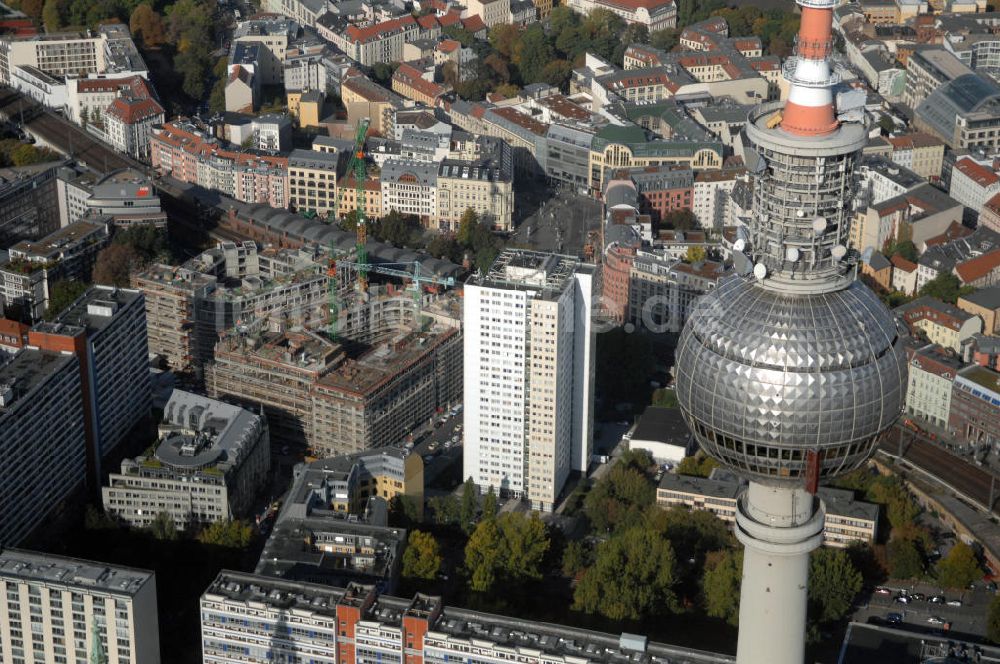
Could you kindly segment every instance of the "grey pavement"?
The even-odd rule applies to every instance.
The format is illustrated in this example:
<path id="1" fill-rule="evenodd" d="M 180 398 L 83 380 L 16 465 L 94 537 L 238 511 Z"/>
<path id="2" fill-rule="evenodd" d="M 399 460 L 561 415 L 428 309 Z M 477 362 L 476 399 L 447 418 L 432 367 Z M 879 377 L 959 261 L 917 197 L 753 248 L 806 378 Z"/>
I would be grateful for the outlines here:
<path id="1" fill-rule="evenodd" d="M 867 604 L 857 610 L 853 619 L 859 622 L 866 622 L 873 617 L 884 620 L 890 613 L 902 614 L 904 625 L 909 628 L 943 632 L 945 626 L 928 622 L 928 618 L 935 617 L 950 623 L 950 631 L 957 634 L 980 636 L 985 634 L 987 609 L 994 596 L 980 582 L 975 590 L 944 590 L 930 583 L 905 581 L 899 582 L 890 581 L 883 585 L 893 591 L 891 595 L 873 594 Z M 925 600 L 914 600 L 907 604 L 897 602 L 896 597 L 902 589 L 910 593 L 922 593 L 928 597 L 941 594 L 948 600 L 961 600 L 962 606 L 958 607 L 932 603 Z"/>

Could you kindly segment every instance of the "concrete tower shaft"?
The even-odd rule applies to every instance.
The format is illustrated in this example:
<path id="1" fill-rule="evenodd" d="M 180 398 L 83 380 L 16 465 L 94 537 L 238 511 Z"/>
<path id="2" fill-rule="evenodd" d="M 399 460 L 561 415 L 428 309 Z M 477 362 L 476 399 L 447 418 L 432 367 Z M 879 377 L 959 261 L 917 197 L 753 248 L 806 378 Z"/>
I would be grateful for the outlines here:
<path id="1" fill-rule="evenodd" d="M 798 0 L 803 17 L 795 54 L 782 69 L 791 86 L 788 101 L 760 105 L 750 113 L 742 140 L 753 187 L 753 215 L 734 246 L 736 273 L 698 300 L 678 343 L 675 389 L 682 411 L 703 451 L 751 481 L 737 503 L 736 536 L 745 547 L 737 664 L 803 664 L 810 553 L 821 544 L 825 509 L 815 493 L 819 480 L 847 472 L 863 464 L 901 411 L 905 395 L 906 365 L 902 335 L 890 312 L 867 287 L 855 279 L 856 254 L 846 248 L 855 189 L 855 170 L 868 137 L 858 102 L 847 97 L 843 109 L 836 105 L 832 89 L 840 80 L 830 63 L 833 0 Z"/>
<path id="2" fill-rule="evenodd" d="M 835 0 L 799 0 L 802 15 L 796 46 L 796 55 L 786 62 L 783 72 L 791 87 L 780 126 L 791 134 L 802 136 L 822 136 L 835 131 L 838 125 L 831 90 L 832 85 L 839 80 L 831 68 L 828 59 L 832 49 L 832 19 Z"/>

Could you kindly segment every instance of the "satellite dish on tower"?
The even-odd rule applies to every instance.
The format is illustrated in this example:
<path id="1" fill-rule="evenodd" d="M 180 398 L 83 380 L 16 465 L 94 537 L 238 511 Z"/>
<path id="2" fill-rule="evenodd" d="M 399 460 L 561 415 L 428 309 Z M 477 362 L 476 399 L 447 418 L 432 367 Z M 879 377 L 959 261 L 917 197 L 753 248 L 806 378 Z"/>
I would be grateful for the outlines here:
<path id="1" fill-rule="evenodd" d="M 762 263 L 757 263 L 753 269 L 753 273 L 756 279 L 763 280 L 767 275 L 767 270 L 766 266 Z"/>
<path id="2" fill-rule="evenodd" d="M 847 253 L 847 249 L 842 245 L 838 244 L 832 248 L 831 253 L 834 258 L 838 260 L 843 259 Z"/>
<path id="3" fill-rule="evenodd" d="M 827 223 L 826 219 L 822 217 L 816 217 L 812 223 L 812 227 L 814 232 L 818 233 L 822 232 L 826 229 Z"/>
<path id="4" fill-rule="evenodd" d="M 798 248 L 792 247 L 788 247 L 786 250 L 786 260 L 790 262 L 794 262 L 798 261 L 800 257 L 800 252 Z"/>
<path id="5" fill-rule="evenodd" d="M 734 242 L 733 247 L 734 251 L 743 252 L 746 246 L 746 242 L 743 238 L 739 238 Z"/>

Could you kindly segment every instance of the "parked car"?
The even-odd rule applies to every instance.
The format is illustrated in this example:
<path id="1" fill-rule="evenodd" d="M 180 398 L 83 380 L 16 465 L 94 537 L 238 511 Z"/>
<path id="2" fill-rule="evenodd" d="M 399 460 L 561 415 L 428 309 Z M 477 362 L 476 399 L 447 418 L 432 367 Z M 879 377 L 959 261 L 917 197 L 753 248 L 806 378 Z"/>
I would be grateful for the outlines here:
<path id="1" fill-rule="evenodd" d="M 876 587 L 874 593 L 880 595 L 891 595 L 891 590 L 885 587 Z"/>
<path id="2" fill-rule="evenodd" d="M 940 625 L 944 624 L 944 620 L 939 617 L 935 616 L 929 616 L 926 621 L 931 624 Z"/>
<path id="3" fill-rule="evenodd" d="M 961 600 L 955 599 L 954 600 L 950 600 L 946 602 L 947 605 L 953 607 L 961 607 L 963 604 Z"/>
<path id="4" fill-rule="evenodd" d="M 913 593 L 908 596 L 913 600 L 916 601 L 922 601 L 926 599 L 926 596 L 922 593 Z"/>
<path id="5" fill-rule="evenodd" d="M 894 598 L 897 603 L 905 604 L 909 604 L 911 600 L 908 596 L 901 595 Z"/>
<path id="6" fill-rule="evenodd" d="M 890 624 L 898 624 L 902 622 L 903 618 L 902 614 L 896 612 L 892 612 L 887 614 L 886 619 Z"/>
<path id="7" fill-rule="evenodd" d="M 931 603 L 940 604 L 944 604 L 946 600 L 944 596 L 937 595 L 929 598 L 927 601 Z"/>

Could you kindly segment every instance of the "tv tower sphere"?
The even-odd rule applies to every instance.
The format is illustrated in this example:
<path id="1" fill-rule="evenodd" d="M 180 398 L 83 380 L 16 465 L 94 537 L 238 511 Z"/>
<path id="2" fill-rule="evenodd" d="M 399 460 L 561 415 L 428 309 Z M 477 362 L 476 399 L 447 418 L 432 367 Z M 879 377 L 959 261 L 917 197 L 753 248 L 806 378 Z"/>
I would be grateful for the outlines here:
<path id="1" fill-rule="evenodd" d="M 902 333 L 888 309 L 856 276 L 857 253 L 847 249 L 856 166 L 867 140 L 862 103 L 846 91 L 835 104 L 833 89 L 840 79 L 830 64 L 833 0 L 797 0 L 803 14 L 794 57 L 785 62 L 784 75 L 790 86 L 787 101 L 761 104 L 750 113 L 743 137 L 745 157 L 753 182 L 753 215 L 734 247 L 736 273 L 698 301 L 681 336 L 677 352 L 676 387 L 681 410 L 704 452 L 751 481 L 737 503 L 736 536 L 745 546 L 737 664 L 802 664 L 804 656 L 809 553 L 822 543 L 824 510 L 815 493 L 819 480 L 857 468 L 871 456 L 880 437 L 901 414 L 907 377 Z"/>

